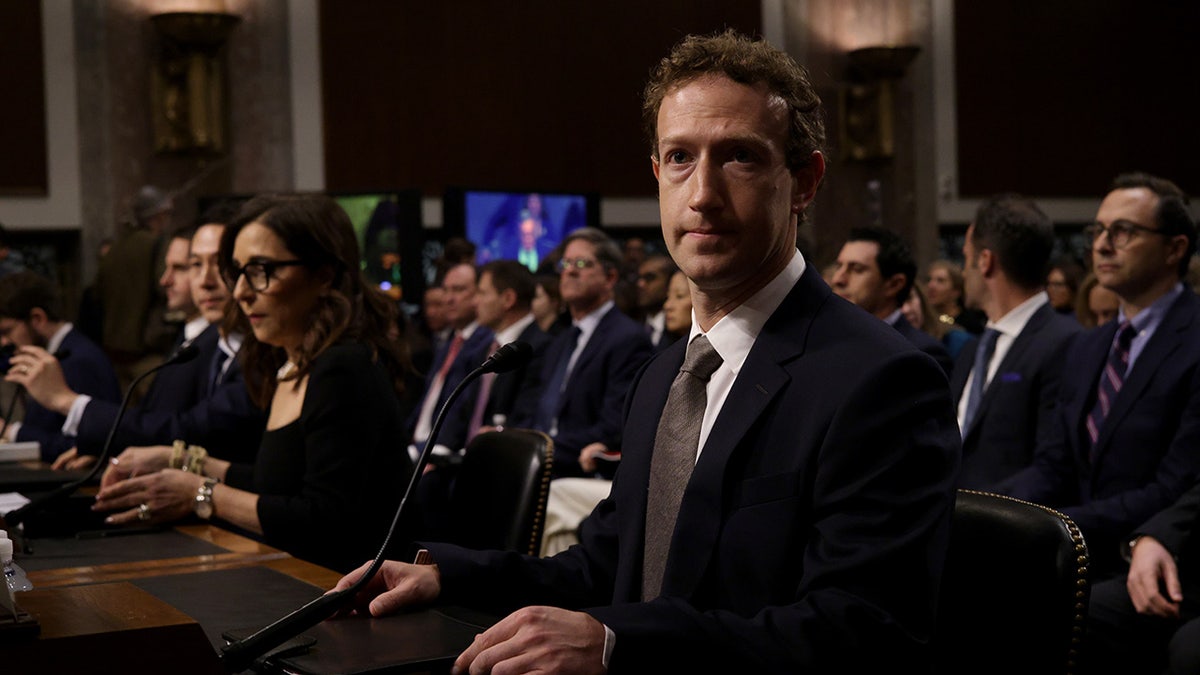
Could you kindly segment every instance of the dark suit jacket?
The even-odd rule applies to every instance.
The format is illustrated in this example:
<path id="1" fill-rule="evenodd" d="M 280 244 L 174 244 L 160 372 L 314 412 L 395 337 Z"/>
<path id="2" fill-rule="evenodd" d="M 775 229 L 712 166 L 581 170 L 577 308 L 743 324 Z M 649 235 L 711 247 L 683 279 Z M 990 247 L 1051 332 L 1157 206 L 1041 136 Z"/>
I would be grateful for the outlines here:
<path id="1" fill-rule="evenodd" d="M 666 568 L 662 598 L 639 603 L 647 485 L 657 421 L 686 349 L 681 343 L 657 357 L 638 375 L 627 406 L 623 459 L 610 495 L 581 526 L 581 544 L 548 559 L 468 551 L 439 543 L 428 546 L 441 570 L 443 595 L 450 601 L 487 599 L 497 610 L 538 603 L 585 609 L 617 634 L 609 672 L 928 672 L 931 667 L 930 639 L 953 502 L 959 437 L 945 376 L 928 357 L 917 352 L 891 328 L 834 295 L 810 267 L 761 331 L 714 425 L 684 495 Z"/>
<path id="2" fill-rule="evenodd" d="M 1101 429 L 1093 463 L 1089 458 L 1089 441 L 1084 423 L 1096 399 L 1097 379 L 1105 363 L 1118 325 L 1114 321 L 1081 335 L 1067 354 L 1054 427 L 1037 449 L 1033 464 L 1002 487 L 1011 495 L 1063 509 L 1079 525 L 1087 541 L 1099 579 L 1120 569 L 1119 547 L 1133 529 L 1180 498 L 1200 474 L 1200 350 L 1200 299 L 1186 289 L 1170 308 L 1130 371 Z"/>
<path id="3" fill-rule="evenodd" d="M 950 378 L 953 368 L 953 361 L 942 343 L 924 331 L 912 326 L 904 316 L 900 316 L 895 324 L 892 324 L 895 329 L 921 351 L 932 357 L 943 370 L 947 378 Z"/>
<path id="4" fill-rule="evenodd" d="M 141 410 L 170 413 L 191 408 L 207 395 L 207 383 L 211 364 L 217 349 L 219 334 L 216 326 L 211 324 L 189 342 L 198 348 L 196 359 L 167 367 L 155 375 L 147 392 L 140 404 Z"/>
<path id="5" fill-rule="evenodd" d="M 200 352 L 193 361 L 165 367 L 157 376 L 165 380 L 179 376 L 171 396 L 195 401 L 190 407 L 169 407 L 164 400 L 148 400 L 143 406 L 126 411 L 113 443 L 114 453 L 128 446 L 171 444 L 176 439 L 203 446 L 216 457 L 235 462 L 253 462 L 266 421 L 266 413 L 252 403 L 245 385 L 239 359 L 232 362 L 224 378 L 211 395 L 207 395 L 208 378 L 217 349 L 218 332 L 215 326 L 211 326 L 194 340 Z M 93 400 L 86 407 L 78 428 L 78 447 L 82 454 L 99 454 L 120 407 L 115 403 Z"/>
<path id="6" fill-rule="evenodd" d="M 1046 303 L 1033 314 L 1006 354 L 985 392 L 974 421 L 963 437 L 963 458 L 958 487 L 993 491 L 999 483 L 1032 464 L 1034 452 L 1039 439 L 1048 437 L 1053 425 L 1065 355 L 1073 339 L 1081 330 L 1077 321 L 1057 313 Z M 957 361 L 951 381 L 951 389 L 957 406 L 965 394 L 966 381 L 973 367 L 978 337 L 966 344 Z"/>
<path id="7" fill-rule="evenodd" d="M 614 306 L 602 318 L 578 358 L 567 380 L 559 402 L 553 470 L 555 476 L 584 476 L 577 457 L 584 446 L 594 442 L 600 442 L 615 450 L 621 446 L 621 411 L 631 383 L 638 370 L 652 354 L 652 346 L 642 324 L 627 317 Z M 559 361 L 571 357 L 570 331 L 564 331 L 547 349 L 542 377 L 542 382 L 549 382 Z M 532 416 L 518 421 L 514 426 L 535 426 Z M 543 396 L 549 396 L 552 392 L 543 391 Z"/>
<path id="8" fill-rule="evenodd" d="M 432 423 L 452 392 L 470 372 L 482 364 L 487 356 L 486 352 L 494 337 L 493 331 L 480 324 L 465 341 L 448 370 L 434 408 Z M 450 343 L 437 348 L 430 370 L 425 379 L 425 386 L 421 398 L 410 415 L 406 425 L 407 433 L 411 439 L 418 422 L 421 409 L 437 374 L 449 353 Z M 446 420 L 453 420 L 462 414 L 460 410 L 464 405 L 465 396 L 461 396 L 446 414 Z M 438 444 L 445 444 L 439 438 Z"/>
<path id="9" fill-rule="evenodd" d="M 113 368 L 108 358 L 98 346 L 78 330 L 72 329 L 65 336 L 59 349 L 70 351 L 69 355 L 60 362 L 67 385 L 75 392 L 89 395 L 95 400 L 114 402 L 120 400 L 121 394 Z M 36 441 L 41 444 L 41 459 L 50 463 L 61 454 L 77 444 L 75 437 L 63 435 L 62 428 L 65 421 L 64 416 L 43 407 L 31 398 L 27 398 L 25 416 L 16 438 L 17 442 Z"/>
<path id="10" fill-rule="evenodd" d="M 512 420 L 529 418 L 536 413 L 537 403 L 542 391 L 542 370 L 546 351 L 551 341 L 550 337 L 540 329 L 535 321 L 530 323 L 520 334 L 516 340 L 528 343 L 532 348 L 532 358 L 523 366 L 513 371 L 498 374 L 493 382 L 488 399 L 483 411 L 482 425 L 490 425 L 494 415 L 499 414 L 505 415 L 510 426 Z M 461 405 L 457 405 L 456 416 L 452 419 L 448 419 L 443 429 L 440 443 L 455 450 L 464 448 L 468 440 L 466 436 L 480 391 L 480 380 L 476 380 L 463 395 Z"/>

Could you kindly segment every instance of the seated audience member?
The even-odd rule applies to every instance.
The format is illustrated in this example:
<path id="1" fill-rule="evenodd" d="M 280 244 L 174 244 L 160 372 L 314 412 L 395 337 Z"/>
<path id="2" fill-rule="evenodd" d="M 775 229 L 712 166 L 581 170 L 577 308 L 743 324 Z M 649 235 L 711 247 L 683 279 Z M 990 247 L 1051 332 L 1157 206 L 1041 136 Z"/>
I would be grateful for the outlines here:
<path id="1" fill-rule="evenodd" d="M 663 305 L 666 299 L 669 281 L 676 269 L 673 261 L 666 255 L 652 255 L 642 262 L 638 269 L 636 289 L 638 308 L 655 351 L 661 351 L 678 337 L 666 331 L 664 322 Z"/>
<path id="2" fill-rule="evenodd" d="M 662 62 L 646 92 L 646 114 L 665 242 L 690 280 L 697 327 L 641 370 L 629 394 L 622 463 L 610 495 L 581 525 L 581 543 L 549 559 L 426 543 L 435 565 L 388 562 L 363 592 L 358 609 L 378 615 L 437 599 L 514 612 L 477 637 L 455 663 L 457 672 L 522 672 L 541 667 L 558 672 L 851 673 L 932 671 L 934 617 L 953 504 L 958 435 L 945 377 L 935 364 L 881 322 L 837 299 L 796 247 L 797 225 L 824 175 L 820 103 L 805 73 L 790 57 L 766 43 L 729 33 L 685 40 Z M 361 569 L 338 582 L 341 589 L 357 579 Z M 590 259 L 569 251 L 565 264 Z"/>
<path id="3" fill-rule="evenodd" d="M 255 401 L 270 411 L 255 464 L 235 464 L 209 456 L 190 462 L 197 474 L 169 467 L 171 448 L 142 448 L 106 471 L 94 509 L 114 512 L 107 521 L 117 524 L 172 521 L 191 514 L 219 519 L 300 557 L 341 570 L 377 551 L 411 471 L 411 464 L 398 439 L 401 432 L 398 391 L 402 385 L 405 357 L 388 335 L 395 305 L 361 277 L 357 240 L 347 215 L 326 196 L 259 196 L 247 203 L 222 235 L 219 258 L 222 275 L 240 309 L 236 322 L 249 328 L 241 351 L 247 384 Z"/>
<path id="4" fill-rule="evenodd" d="M 971 340 L 972 336 L 959 326 L 955 324 L 941 322 L 931 308 L 925 298 L 925 293 L 920 284 L 914 283 L 907 299 L 900 309 L 911 326 L 912 325 L 919 328 L 939 341 L 946 350 L 952 361 L 956 359 L 965 344 Z"/>
<path id="5" fill-rule="evenodd" d="M 1170 675 L 1190 675 L 1200 672 L 1200 581 L 1198 563 L 1200 555 L 1200 488 L 1200 482 L 1177 502 L 1134 530 L 1128 543 L 1130 563 L 1127 575 L 1116 577 L 1093 586 L 1089 607 L 1087 642 L 1083 651 L 1088 673 L 1095 675 L 1127 675 L 1131 673 L 1166 673 Z"/>
<path id="6" fill-rule="evenodd" d="M 1079 336 L 1066 355 L 1055 422 L 1050 433 L 1039 444 L 1033 465 L 1016 476 L 1004 490 L 1008 495 L 1058 508 L 1075 520 L 1088 543 L 1094 580 L 1121 573 L 1118 547 L 1136 527 L 1177 500 L 1200 476 L 1200 309 L 1200 300 L 1180 283 L 1196 246 L 1196 232 L 1181 191 L 1170 181 L 1140 173 L 1118 176 L 1088 230 L 1092 240 L 1093 265 L 1100 283 L 1122 298 L 1117 320 Z"/>
<path id="7" fill-rule="evenodd" d="M 540 328 L 548 335 L 552 337 L 557 336 L 569 323 L 569 315 L 565 314 L 559 290 L 558 275 L 538 273 L 536 277 L 536 287 L 534 300 L 531 304 L 531 309 Z"/>
<path id="8" fill-rule="evenodd" d="M 692 326 L 692 304 L 689 286 L 686 275 L 677 270 L 670 279 L 667 297 L 664 303 L 665 325 L 666 330 L 675 335 L 681 337 L 689 334 Z"/>
<path id="9" fill-rule="evenodd" d="M 620 446 L 622 406 L 635 373 L 651 355 L 652 347 L 643 327 L 616 309 L 613 294 L 621 259 L 620 249 L 605 234 L 593 228 L 581 228 L 567 236 L 561 263 L 560 292 L 571 314 L 572 326 L 557 337 L 547 349 L 542 377 L 543 390 L 534 416 L 511 419 L 513 426 L 530 427 L 548 433 L 556 444 L 552 470 L 555 477 L 585 475 L 579 463 L 581 449 L 592 443 L 602 443 L 609 447 Z"/>
<path id="10" fill-rule="evenodd" d="M 159 281 L 166 298 L 166 309 L 167 313 L 178 317 L 181 325 L 172 352 L 185 344 L 190 344 L 210 324 L 193 300 L 190 281 L 190 265 L 189 256 L 191 241 L 196 231 L 194 227 L 176 229 L 168 239 L 164 255 L 164 271 Z M 154 382 L 160 381 L 156 375 L 147 394 L 145 404 L 160 404 L 165 392 L 155 387 Z"/>
<path id="11" fill-rule="evenodd" d="M 1120 297 L 1113 291 L 1101 285 L 1094 274 L 1089 274 L 1081 284 L 1078 296 L 1076 300 L 1076 316 L 1081 325 L 1085 328 L 1093 328 L 1103 325 L 1116 318 L 1120 305 Z"/>
<path id="12" fill-rule="evenodd" d="M 480 324 L 477 315 L 477 271 L 473 263 L 458 263 L 448 269 L 443 279 L 443 305 L 446 319 L 454 331 L 446 347 L 435 354 L 431 368 L 425 379 L 425 387 L 419 403 L 406 423 L 412 443 L 408 452 L 414 460 L 429 437 L 439 412 L 453 391 L 471 371 L 478 367 L 487 357 L 487 348 L 493 340 L 492 330 Z M 456 450 L 439 439 L 432 452 L 439 457 L 449 456 Z M 447 412 L 447 420 L 453 419 L 464 404 L 462 398 Z"/>
<path id="13" fill-rule="evenodd" d="M 113 439 L 114 453 L 128 447 L 167 444 L 179 440 L 204 447 L 221 459 L 238 462 L 253 462 L 266 417 L 263 409 L 251 401 L 237 355 L 243 336 L 239 331 L 227 331 L 220 325 L 231 299 L 219 272 L 219 245 L 226 226 L 221 222 L 205 222 L 193 234 L 188 253 L 188 278 L 190 295 L 207 324 L 191 342 L 199 351 L 192 361 L 166 367 L 155 376 L 150 393 L 139 405 L 127 410 Z M 120 410 L 118 402 L 95 399 L 75 390 L 64 380 L 54 358 L 45 351 L 25 350 L 15 358 L 28 364 L 32 370 L 22 379 L 32 398 L 65 416 L 64 431 L 75 437 L 77 447 L 64 453 L 56 464 L 56 468 L 80 468 L 90 465 L 101 451 Z M 227 220 L 231 213 L 205 215 Z"/>
<path id="14" fill-rule="evenodd" d="M 1057 314 L 1043 289 L 1044 273 L 1053 245 L 1053 225 L 1033 201 L 1011 194 L 996 196 L 982 203 L 967 231 L 963 248 L 965 261 L 964 278 L 967 306 L 983 310 L 989 321 L 982 337 L 969 343 L 957 360 L 950 386 L 958 404 L 958 418 L 963 440 L 959 487 L 988 490 L 1031 464 L 1038 440 L 1047 436 L 1053 424 L 1064 357 L 1080 326 L 1073 319 Z"/>
<path id="15" fill-rule="evenodd" d="M 949 379 L 952 362 L 945 348 L 937 341 L 908 322 L 901 309 L 916 276 L 916 264 L 909 246 L 898 234 L 882 228 L 855 228 L 850 231 L 849 237 L 839 253 L 831 286 L 837 294 L 862 308 L 894 328 L 915 346 L 933 358 Z"/>
<path id="16" fill-rule="evenodd" d="M 502 346 L 515 341 L 527 342 L 533 350 L 531 360 L 520 368 L 506 373 L 482 375 L 462 396 L 457 416 L 447 420 L 441 442 L 450 448 L 461 450 L 476 434 L 507 424 L 508 420 L 528 418 L 534 414 L 542 392 L 541 377 L 544 355 L 551 339 L 539 328 L 530 309 L 535 289 L 534 277 L 525 266 L 515 261 L 503 260 L 488 263 L 480 269 L 476 305 L 478 322 L 492 331 L 495 336 L 482 354 L 484 360 Z"/>
<path id="17" fill-rule="evenodd" d="M 98 346 L 63 319 L 60 293 L 48 279 L 30 271 L 20 271 L 0 277 L 0 345 L 62 355 L 61 376 L 73 388 L 101 400 L 116 401 L 121 398 L 114 370 L 108 359 Z M 75 436 L 63 431 L 65 417 L 59 411 L 45 406 L 34 397 L 26 402 L 23 422 L 7 420 L 3 440 L 22 442 L 34 441 L 40 443 L 41 460 L 51 462 L 75 445 Z M 39 364 L 15 354 L 9 361 L 7 381 L 27 386 L 30 379 L 38 376 Z"/>
<path id="18" fill-rule="evenodd" d="M 1054 261 L 1050 267 L 1045 279 L 1046 290 L 1051 306 L 1057 313 L 1071 315 L 1075 309 L 1075 299 L 1078 293 L 1079 286 L 1085 275 L 1085 270 L 1071 258 L 1065 256 Z"/>
<path id="19" fill-rule="evenodd" d="M 445 349 L 452 337 L 453 329 L 445 317 L 444 304 L 444 294 L 440 279 L 424 291 L 420 317 L 409 323 L 404 333 L 415 370 L 422 375 L 429 372 L 434 355 Z"/>
<path id="20" fill-rule="evenodd" d="M 936 260 L 927 267 L 925 293 L 930 306 L 940 321 L 949 325 L 957 325 L 973 335 L 982 334 L 986 318 L 980 311 L 965 309 L 962 267 L 948 260 Z"/>

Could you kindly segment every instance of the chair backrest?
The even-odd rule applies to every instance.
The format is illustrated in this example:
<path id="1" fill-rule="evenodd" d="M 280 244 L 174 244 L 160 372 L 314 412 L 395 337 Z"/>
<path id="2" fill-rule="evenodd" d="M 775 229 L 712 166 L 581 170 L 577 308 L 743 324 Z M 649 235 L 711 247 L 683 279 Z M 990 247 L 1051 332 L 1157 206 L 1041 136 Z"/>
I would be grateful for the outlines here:
<path id="1" fill-rule="evenodd" d="M 1069 517 L 1046 507 L 999 495 L 959 489 L 954 510 L 949 549 L 942 585 L 935 648 L 939 673 L 1019 673 L 1025 675 L 1074 673 L 1077 669 L 1089 599 L 1087 547 L 1078 528 Z"/>
<path id="2" fill-rule="evenodd" d="M 553 452 L 553 441 L 543 432 L 523 429 L 506 429 L 498 432 L 486 432 L 475 437 L 466 448 L 449 499 L 449 541 L 469 548 L 509 550 L 536 555 L 539 551 L 544 523 Z"/>

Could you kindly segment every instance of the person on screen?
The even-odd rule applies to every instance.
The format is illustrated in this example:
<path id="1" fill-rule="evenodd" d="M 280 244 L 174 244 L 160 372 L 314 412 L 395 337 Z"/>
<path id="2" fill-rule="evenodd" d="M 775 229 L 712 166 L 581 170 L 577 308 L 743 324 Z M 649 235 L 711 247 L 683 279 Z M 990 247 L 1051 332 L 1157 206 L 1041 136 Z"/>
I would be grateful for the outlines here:
<path id="1" fill-rule="evenodd" d="M 378 615 L 434 599 L 514 612 L 478 636 L 455 662 L 457 672 L 523 672 L 536 666 L 559 672 L 708 672 L 799 673 L 930 672 L 938 593 L 954 501 L 959 435 L 943 371 L 893 329 L 835 295 L 796 248 L 798 223 L 824 176 L 823 124 L 819 100 L 806 72 L 775 46 L 728 31 L 712 37 L 686 37 L 655 70 L 644 103 L 665 242 L 689 281 L 697 326 L 638 373 L 626 404 L 621 463 L 610 494 L 580 526 L 581 543 L 549 559 L 423 543 L 434 565 L 388 562 L 360 595 L 358 609 Z M 337 583 L 345 589 L 366 566 Z"/>

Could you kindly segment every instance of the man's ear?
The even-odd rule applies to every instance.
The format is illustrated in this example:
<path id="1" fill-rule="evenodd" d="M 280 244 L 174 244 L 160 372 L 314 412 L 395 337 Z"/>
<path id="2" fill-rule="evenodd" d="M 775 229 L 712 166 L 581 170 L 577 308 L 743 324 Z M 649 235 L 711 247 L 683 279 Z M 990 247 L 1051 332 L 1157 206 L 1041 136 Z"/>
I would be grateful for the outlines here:
<path id="1" fill-rule="evenodd" d="M 28 323 L 37 333 L 42 333 L 44 328 L 48 321 L 48 316 L 42 308 L 38 307 L 34 307 L 30 312 Z"/>
<path id="2" fill-rule="evenodd" d="M 517 300 L 515 290 L 510 288 L 511 289 L 506 289 L 500 293 L 501 301 L 502 305 L 506 311 L 510 311 L 515 307 Z"/>
<path id="3" fill-rule="evenodd" d="M 992 250 L 988 249 L 981 249 L 977 255 L 977 266 L 980 272 L 984 277 L 988 277 L 994 274 L 997 265 L 997 261 Z"/>
<path id="4" fill-rule="evenodd" d="M 898 297 L 907 283 L 907 278 L 903 273 L 897 272 L 883 282 L 884 297 L 893 298 L 898 300 L 897 305 L 902 304 L 904 299 Z"/>
<path id="5" fill-rule="evenodd" d="M 793 188 L 791 210 L 793 214 L 801 214 L 815 196 L 816 192 L 825 172 L 825 162 L 824 155 L 819 151 L 814 151 L 811 155 L 808 163 L 804 166 L 791 172 L 793 177 Z"/>

